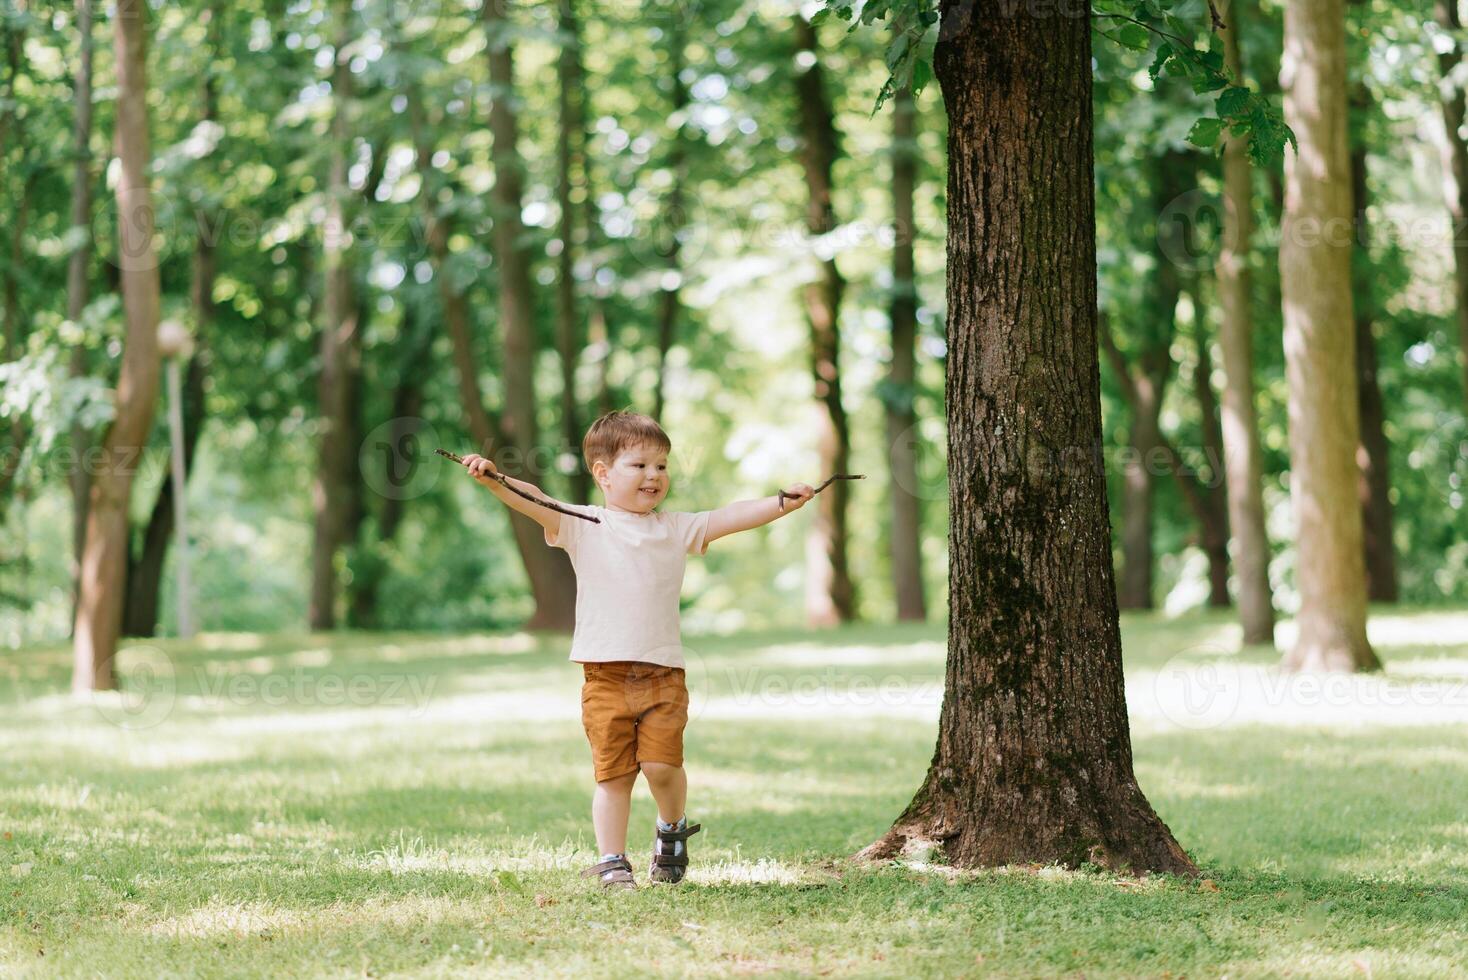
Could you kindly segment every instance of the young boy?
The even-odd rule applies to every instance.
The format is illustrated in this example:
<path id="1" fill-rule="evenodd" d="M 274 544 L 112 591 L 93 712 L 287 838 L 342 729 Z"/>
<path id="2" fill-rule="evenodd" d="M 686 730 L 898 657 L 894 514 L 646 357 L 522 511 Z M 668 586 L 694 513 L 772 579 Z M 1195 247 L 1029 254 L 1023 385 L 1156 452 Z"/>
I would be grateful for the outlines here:
<path id="1" fill-rule="evenodd" d="M 657 511 L 670 488 L 667 460 L 672 442 L 656 421 L 645 415 L 617 411 L 596 419 L 582 442 L 584 459 L 607 504 L 567 508 L 599 518 L 600 524 L 570 517 L 517 496 L 487 474 L 498 472 L 490 459 L 472 454 L 463 461 L 470 474 L 506 504 L 543 525 L 547 544 L 567 550 L 577 576 L 576 616 L 570 659 L 583 665 L 582 720 L 592 750 L 596 787 L 591 811 L 601 861 L 585 871 L 608 888 L 636 887 L 625 849 L 632 791 L 639 771 L 646 777 L 659 812 L 649 876 L 653 882 L 681 882 L 688 863 L 687 839 L 701 828 L 687 823 L 684 808 L 688 780 L 683 768 L 683 736 L 689 706 L 679 622 L 679 597 L 688 555 L 704 555 L 709 544 L 722 536 L 764 525 L 803 506 L 815 493 L 808 484 L 795 484 L 787 490 L 783 510 L 777 495 L 732 503 L 716 510 L 693 513 Z M 512 478 L 509 483 L 540 499 L 551 499 L 535 485 Z"/>

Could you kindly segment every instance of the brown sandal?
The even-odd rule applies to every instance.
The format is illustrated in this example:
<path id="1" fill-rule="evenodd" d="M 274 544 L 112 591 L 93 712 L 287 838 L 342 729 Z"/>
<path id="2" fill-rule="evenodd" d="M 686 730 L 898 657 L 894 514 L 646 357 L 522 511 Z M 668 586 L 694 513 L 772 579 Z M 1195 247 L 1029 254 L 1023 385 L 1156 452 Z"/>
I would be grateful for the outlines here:
<path id="1" fill-rule="evenodd" d="M 600 876 L 603 889 L 630 888 L 636 887 L 632 866 L 625 856 L 605 860 L 581 872 L 582 877 Z"/>
<path id="2" fill-rule="evenodd" d="M 688 863 L 688 854 L 687 839 L 701 830 L 701 824 L 691 824 L 682 829 L 663 830 L 660 826 L 656 828 L 656 840 L 668 843 L 679 841 L 685 841 L 681 854 L 659 854 L 656 842 L 649 871 L 649 879 L 655 882 L 678 883 L 683 879 Z"/>

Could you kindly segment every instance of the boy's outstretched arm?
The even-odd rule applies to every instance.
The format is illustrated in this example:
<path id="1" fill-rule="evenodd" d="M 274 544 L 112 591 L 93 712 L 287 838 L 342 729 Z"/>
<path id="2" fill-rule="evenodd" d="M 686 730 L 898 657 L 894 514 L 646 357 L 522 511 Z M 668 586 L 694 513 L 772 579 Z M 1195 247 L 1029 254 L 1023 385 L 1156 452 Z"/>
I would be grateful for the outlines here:
<path id="1" fill-rule="evenodd" d="M 499 472 L 491 460 L 477 454 L 471 454 L 464 459 L 464 466 L 477 482 L 486 487 L 506 505 L 534 520 L 549 531 L 553 538 L 558 535 L 562 515 L 547 507 L 542 507 L 511 492 L 496 480 L 484 474 Z M 529 482 L 506 476 L 507 480 L 518 488 L 539 498 L 550 500 L 554 499 Z"/>
<path id="2" fill-rule="evenodd" d="M 814 496 L 814 489 L 803 483 L 797 483 L 786 489 L 784 507 L 782 512 L 778 494 L 758 499 L 735 502 L 713 511 L 710 515 L 705 541 L 710 543 L 718 538 L 764 525 L 778 518 L 801 508 Z"/>

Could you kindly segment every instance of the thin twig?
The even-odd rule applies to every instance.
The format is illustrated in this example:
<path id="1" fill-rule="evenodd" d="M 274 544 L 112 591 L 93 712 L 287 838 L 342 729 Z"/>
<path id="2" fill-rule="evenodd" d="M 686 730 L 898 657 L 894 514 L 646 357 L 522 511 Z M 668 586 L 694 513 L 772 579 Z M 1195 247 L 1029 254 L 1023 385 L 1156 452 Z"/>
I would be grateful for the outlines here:
<path id="1" fill-rule="evenodd" d="M 837 474 L 830 477 L 818 486 L 814 488 L 813 495 L 819 493 L 828 486 L 835 480 L 854 480 L 865 479 L 865 475 L 855 475 Z M 782 490 L 777 493 L 779 500 L 779 508 L 782 513 L 784 509 L 784 498 L 796 499 L 797 495 L 788 493 Z"/>
<path id="2" fill-rule="evenodd" d="M 505 476 L 496 471 L 485 474 L 496 480 L 508 490 L 526 499 L 559 513 L 579 518 L 592 523 L 601 523 L 599 518 L 568 509 L 554 502 L 540 498 L 525 492 L 510 484 Z M 440 448 L 434 452 L 460 464 L 464 464 L 465 460 L 462 457 Z"/>

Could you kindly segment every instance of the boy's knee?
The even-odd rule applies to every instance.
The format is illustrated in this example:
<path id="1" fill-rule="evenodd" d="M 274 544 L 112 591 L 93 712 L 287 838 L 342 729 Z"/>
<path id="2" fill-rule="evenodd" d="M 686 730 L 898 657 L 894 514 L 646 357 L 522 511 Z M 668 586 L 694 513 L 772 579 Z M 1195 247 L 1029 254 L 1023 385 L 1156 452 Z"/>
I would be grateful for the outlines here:
<path id="1" fill-rule="evenodd" d="M 660 778 L 682 768 L 668 763 L 648 761 L 639 763 L 641 770 L 646 777 L 650 779 Z"/>
<path id="2" fill-rule="evenodd" d="M 598 786 L 604 788 L 609 791 L 630 793 L 634 786 L 637 775 L 637 770 L 622 775 L 598 781 Z"/>

